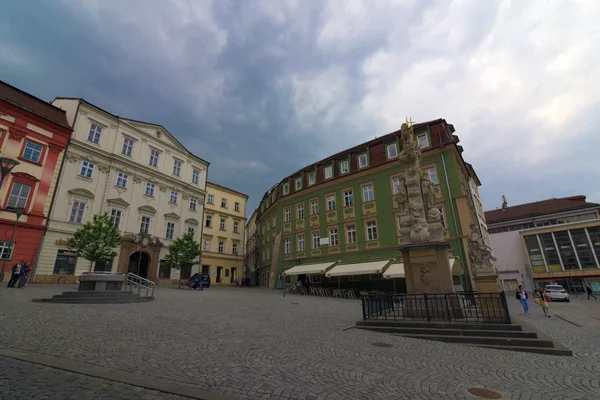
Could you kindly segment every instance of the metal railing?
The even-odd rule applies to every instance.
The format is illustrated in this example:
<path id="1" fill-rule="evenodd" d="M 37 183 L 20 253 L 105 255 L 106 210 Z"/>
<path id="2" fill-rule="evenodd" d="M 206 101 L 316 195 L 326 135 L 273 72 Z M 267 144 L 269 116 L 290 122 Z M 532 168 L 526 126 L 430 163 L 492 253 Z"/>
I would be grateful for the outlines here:
<path id="1" fill-rule="evenodd" d="M 126 276 L 126 280 L 125 291 L 130 291 L 138 294 L 138 296 L 142 297 L 142 292 L 145 291 L 145 297 L 149 297 L 154 299 L 154 288 L 155 284 L 150 280 L 141 277 L 132 273 L 128 273 Z"/>
<path id="2" fill-rule="evenodd" d="M 470 322 L 511 324 L 508 306 L 504 292 L 494 293 L 459 292 L 444 294 L 366 294 L 361 296 L 363 316 L 363 320 L 371 319 L 400 321 L 405 320 L 411 320 L 433 322 Z"/>

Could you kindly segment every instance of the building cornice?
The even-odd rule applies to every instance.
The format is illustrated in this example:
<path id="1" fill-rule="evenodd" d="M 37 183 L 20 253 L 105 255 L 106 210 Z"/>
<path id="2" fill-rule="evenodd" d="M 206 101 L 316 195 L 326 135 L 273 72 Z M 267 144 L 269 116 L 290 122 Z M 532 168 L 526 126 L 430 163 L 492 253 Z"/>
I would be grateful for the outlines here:
<path id="1" fill-rule="evenodd" d="M 216 189 L 223 190 L 231 194 L 239 196 L 243 198 L 247 201 L 249 197 L 248 195 L 229 188 L 215 183 L 213 182 L 207 181 L 207 188 L 213 187 Z"/>
<path id="2" fill-rule="evenodd" d="M 240 219 L 238 220 L 243 221 L 246 219 L 240 214 L 235 214 L 234 212 L 226 211 L 222 211 L 221 209 L 217 209 L 208 207 L 205 204 L 204 211 L 206 213 L 210 213 L 218 215 L 223 215 L 231 217 L 235 219 Z"/>
<path id="3" fill-rule="evenodd" d="M 515 219 L 510 219 L 491 223 L 487 223 L 488 228 L 491 229 L 530 222 L 542 221 L 554 218 L 566 217 L 579 215 L 581 214 L 596 213 L 600 212 L 600 207 L 595 207 L 591 206 L 586 208 L 580 208 L 573 210 L 553 213 L 541 214 L 534 217 L 521 218 Z M 594 219 L 590 219 L 590 221 L 594 221 Z M 576 221 L 579 222 L 586 222 L 584 221 Z M 565 225 L 564 223 L 559 225 Z"/>

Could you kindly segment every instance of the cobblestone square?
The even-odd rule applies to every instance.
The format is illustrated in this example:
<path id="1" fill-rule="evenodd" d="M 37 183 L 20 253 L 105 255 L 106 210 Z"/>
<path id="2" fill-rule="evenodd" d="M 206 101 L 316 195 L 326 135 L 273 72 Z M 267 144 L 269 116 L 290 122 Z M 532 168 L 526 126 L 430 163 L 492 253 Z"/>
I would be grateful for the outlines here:
<path id="1" fill-rule="evenodd" d="M 284 298 L 277 292 L 253 288 L 210 288 L 204 292 L 158 288 L 155 302 L 118 305 L 80 305 L 31 303 L 32 298 L 50 296 L 71 288 L 63 286 L 28 285 L 24 290 L 0 288 L 0 343 L 2 347 L 76 361 L 146 377 L 167 379 L 185 386 L 247 399 L 473 399 L 466 389 L 473 387 L 484 387 L 502 393 L 506 399 L 598 399 L 600 391 L 600 335 L 594 326 L 576 326 L 559 318 L 546 319 L 540 310 L 533 309 L 527 321 L 574 351 L 574 357 L 561 357 L 512 352 L 433 342 L 349 329 L 361 316 L 360 301 L 289 295 Z M 1 357 L 0 399 L 79 398 L 85 399 L 180 398 L 176 396 Z M 568 306 L 579 311 L 586 306 L 585 314 L 600 316 L 600 302 L 578 300 L 556 307 L 555 313 L 569 315 Z M 524 319 L 516 301 L 509 300 L 514 315 Z M 26 385 L 13 378 L 21 371 L 27 371 Z M 374 347 L 375 341 L 393 344 L 391 348 Z"/>

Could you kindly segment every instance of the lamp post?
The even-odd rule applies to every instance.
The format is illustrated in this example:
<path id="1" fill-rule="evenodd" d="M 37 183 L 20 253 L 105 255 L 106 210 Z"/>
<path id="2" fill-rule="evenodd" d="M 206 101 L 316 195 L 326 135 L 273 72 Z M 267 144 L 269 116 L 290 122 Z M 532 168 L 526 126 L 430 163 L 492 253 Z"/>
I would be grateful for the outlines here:
<path id="1" fill-rule="evenodd" d="M 24 208 L 14 208 L 8 210 L 16 212 L 16 218 L 11 235 L 9 243 L 10 249 L 11 258 L 14 251 L 14 245 L 13 241 L 19 218 L 24 214 L 25 210 Z M 3 282 L 4 276 L 4 272 L 8 256 L 8 254 L 3 258 L 3 262 L 2 267 L 0 274 L 0 282 Z M 4 172 L 4 165 L 2 169 Z M 4 177 L 4 173 L 2 177 Z"/>
<path id="2" fill-rule="evenodd" d="M 0 157 L 0 162 L 1 166 L 0 171 L 1 174 L 0 179 L 0 189 L 1 187 L 3 182 L 6 176 L 8 176 L 14 167 L 20 164 L 18 161 L 13 159 L 4 157 Z"/>

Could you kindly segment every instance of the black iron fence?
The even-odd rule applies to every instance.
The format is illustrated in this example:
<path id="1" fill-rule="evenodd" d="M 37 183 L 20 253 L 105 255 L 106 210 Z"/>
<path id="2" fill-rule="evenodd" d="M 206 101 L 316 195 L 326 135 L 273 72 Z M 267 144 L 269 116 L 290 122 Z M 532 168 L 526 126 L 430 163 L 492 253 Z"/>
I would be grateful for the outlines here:
<path id="1" fill-rule="evenodd" d="M 373 319 L 384 320 L 416 320 L 430 322 L 434 321 L 495 323 L 510 324 L 511 322 L 505 292 L 495 293 L 461 292 L 444 294 L 366 294 L 361 296 L 362 302 L 363 320 Z"/>

